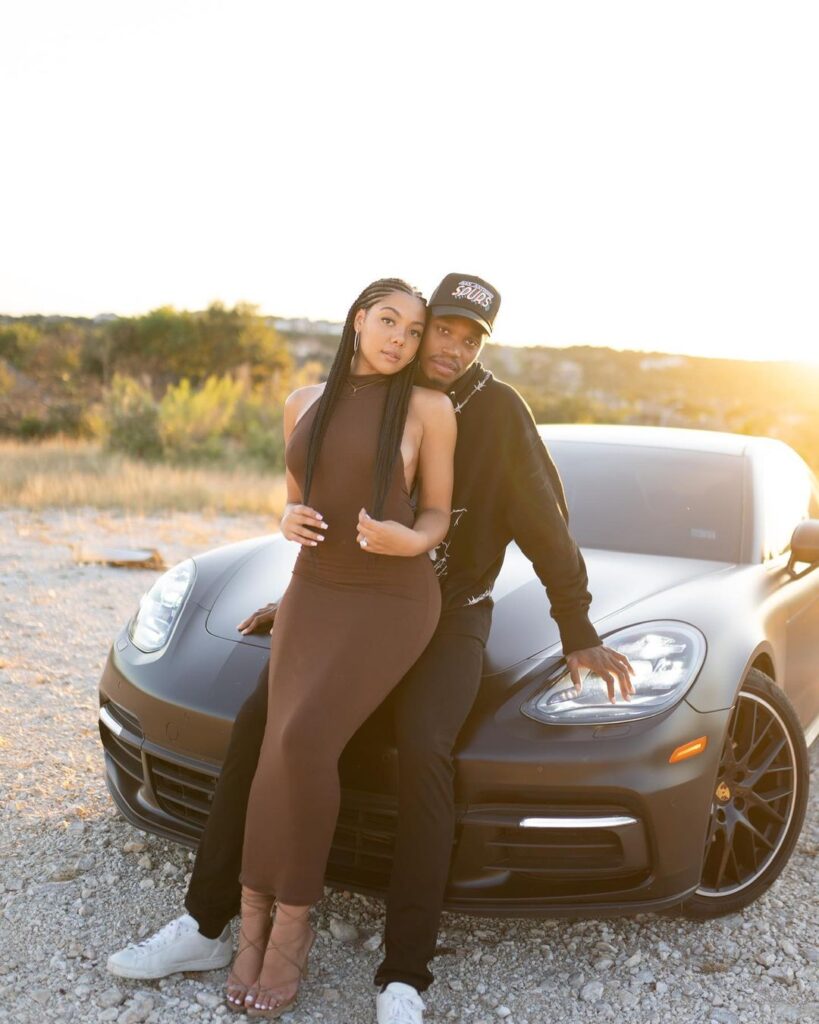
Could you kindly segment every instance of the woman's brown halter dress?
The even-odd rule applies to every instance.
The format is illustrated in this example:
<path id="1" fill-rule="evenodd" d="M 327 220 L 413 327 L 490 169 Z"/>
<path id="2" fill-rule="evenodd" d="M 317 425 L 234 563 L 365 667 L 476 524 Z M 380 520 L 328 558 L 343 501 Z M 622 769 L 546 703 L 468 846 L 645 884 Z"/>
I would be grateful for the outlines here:
<path id="1" fill-rule="evenodd" d="M 247 808 L 241 884 L 290 904 L 312 904 L 322 896 L 324 875 L 339 808 L 338 760 L 346 742 L 402 678 L 426 647 L 437 625 L 441 603 L 439 586 L 429 555 L 402 557 L 366 553 L 356 542 L 359 509 L 371 510 L 375 456 L 389 377 L 375 374 L 350 376 L 329 423 L 314 472 L 310 503 L 327 521 L 326 540 L 300 550 L 290 582 L 278 608 L 271 636 L 268 714 L 265 734 Z M 284 455 L 290 472 L 303 484 L 309 434 L 319 402 L 314 402 L 295 424 Z M 399 453 L 381 518 L 411 526 L 414 518 Z"/>

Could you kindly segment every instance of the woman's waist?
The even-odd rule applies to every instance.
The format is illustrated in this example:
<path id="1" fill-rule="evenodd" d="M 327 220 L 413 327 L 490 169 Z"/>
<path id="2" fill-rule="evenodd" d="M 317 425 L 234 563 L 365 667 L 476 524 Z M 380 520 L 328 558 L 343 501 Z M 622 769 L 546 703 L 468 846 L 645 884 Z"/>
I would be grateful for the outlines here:
<path id="1" fill-rule="evenodd" d="M 365 552 L 357 543 L 331 545 L 322 541 L 316 548 L 302 546 L 293 569 L 294 574 L 342 586 L 369 587 L 376 585 L 402 583 L 410 584 L 428 575 L 436 577 L 432 561 L 427 553 L 409 557 L 386 555 Z"/>

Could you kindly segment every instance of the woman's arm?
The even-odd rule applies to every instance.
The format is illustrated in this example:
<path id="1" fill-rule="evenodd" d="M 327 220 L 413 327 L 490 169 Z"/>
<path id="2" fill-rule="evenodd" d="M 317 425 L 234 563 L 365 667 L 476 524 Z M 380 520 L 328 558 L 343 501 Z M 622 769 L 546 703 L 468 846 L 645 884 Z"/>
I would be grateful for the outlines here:
<path id="1" fill-rule="evenodd" d="M 413 528 L 394 522 L 373 520 L 363 508 L 359 514 L 357 542 L 365 541 L 364 550 L 378 554 L 388 554 L 409 557 L 431 551 L 446 535 L 450 526 L 454 465 L 454 452 L 457 430 L 455 413 L 449 398 L 440 392 L 419 388 L 413 396 L 421 423 L 422 433 L 419 450 L 417 475 L 419 481 L 417 510 Z"/>
<path id="2" fill-rule="evenodd" d="M 454 452 L 457 433 L 456 416 L 450 400 L 445 394 L 429 389 L 419 389 L 419 410 L 422 416 L 423 432 L 419 453 L 418 468 L 418 504 L 413 530 L 420 538 L 420 552 L 428 552 L 442 541 L 449 530 L 451 515 L 454 467 Z"/>
<path id="3" fill-rule="evenodd" d="M 280 522 L 280 531 L 286 539 L 296 541 L 303 546 L 315 546 L 324 539 L 323 533 L 316 531 L 319 526 L 323 532 L 328 528 L 320 512 L 302 503 L 302 495 L 300 486 L 287 467 L 285 471 L 287 500 Z M 297 422 L 312 404 L 320 398 L 324 385 L 307 385 L 291 393 L 285 401 L 283 413 L 283 430 L 285 447 Z"/>

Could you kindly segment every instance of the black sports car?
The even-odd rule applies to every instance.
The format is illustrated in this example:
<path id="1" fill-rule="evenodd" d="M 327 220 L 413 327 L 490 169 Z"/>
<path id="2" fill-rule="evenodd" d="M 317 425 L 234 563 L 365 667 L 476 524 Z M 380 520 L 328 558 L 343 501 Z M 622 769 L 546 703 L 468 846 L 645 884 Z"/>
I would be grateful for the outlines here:
<path id="1" fill-rule="evenodd" d="M 606 644 L 625 653 L 635 668 L 635 698 L 610 704 L 603 681 L 587 672 L 579 694 L 570 682 L 544 588 L 521 553 L 511 545 L 494 592 L 496 605 L 479 698 L 459 737 L 456 753 L 457 827 L 446 898 L 446 909 L 489 914 L 593 915 L 679 908 L 690 916 L 707 917 L 736 910 L 758 897 L 780 873 L 791 853 L 804 820 L 808 781 L 807 747 L 819 731 L 819 522 L 819 482 L 801 458 L 781 441 L 726 433 L 636 426 L 550 425 L 539 428 L 564 480 L 572 532 L 583 550 L 589 573 L 592 621 Z M 283 593 L 298 547 L 277 536 L 262 536 L 188 558 L 159 577 L 115 639 L 100 684 L 100 725 L 108 787 L 117 806 L 139 828 L 194 845 L 203 827 L 235 714 L 268 661 L 269 634 L 241 636 L 235 624 Z M 387 887 L 395 822 L 396 753 L 384 704 L 349 742 L 341 761 L 342 805 L 327 872 L 327 884 L 380 895 Z"/>

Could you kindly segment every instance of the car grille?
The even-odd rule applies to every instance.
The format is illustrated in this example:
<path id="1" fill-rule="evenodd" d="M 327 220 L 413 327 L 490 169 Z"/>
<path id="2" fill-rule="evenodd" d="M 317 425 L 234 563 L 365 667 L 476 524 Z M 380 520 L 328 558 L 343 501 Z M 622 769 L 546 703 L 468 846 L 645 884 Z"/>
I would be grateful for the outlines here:
<path id="1" fill-rule="evenodd" d="M 100 728 L 104 748 L 119 768 L 141 786 L 146 784 L 160 809 L 188 827 L 183 830 L 193 838 L 198 838 L 205 826 L 210 810 L 218 776 L 218 770 L 206 771 L 178 763 L 158 753 L 151 743 L 146 743 L 138 719 L 112 702 L 108 702 L 103 707 L 122 731 L 118 734 L 101 719 Z M 394 845 L 397 810 L 394 800 L 342 790 L 341 808 L 328 862 L 328 876 L 349 879 L 353 876 L 364 884 L 384 884 L 389 877 Z"/>
<path id="2" fill-rule="evenodd" d="M 142 784 L 144 775 L 140 751 L 143 739 L 142 731 L 136 718 L 111 701 L 104 706 L 120 730 L 111 729 L 101 720 L 99 725 L 104 748 L 120 770 L 136 782 Z"/>
<path id="3" fill-rule="evenodd" d="M 346 869 L 353 868 L 388 876 L 393 856 L 397 815 L 397 806 L 368 800 L 362 795 L 343 793 L 337 826 L 330 855 L 330 866 Z"/>
<path id="4" fill-rule="evenodd" d="M 509 870 L 542 876 L 569 873 L 583 873 L 590 870 L 615 870 L 623 865 L 623 848 L 618 836 L 607 829 L 536 829 L 500 828 L 494 838 L 486 840 L 484 845 L 489 855 L 488 869 Z"/>
<path id="5" fill-rule="evenodd" d="M 503 804 L 457 808 L 453 863 L 448 894 L 466 904 L 490 899 L 494 890 L 505 899 L 542 897 L 551 900 L 627 892 L 643 883 L 652 871 L 644 822 L 623 806 L 539 806 Z M 179 831 L 195 842 L 203 830 L 209 815 L 219 771 L 216 767 L 174 761 L 166 752 L 145 740 L 137 718 L 112 702 L 104 704 L 100 727 L 104 748 L 119 770 L 135 782 L 156 805 L 179 824 Z M 327 865 L 327 878 L 337 883 L 380 889 L 387 887 L 393 862 L 398 808 L 394 797 L 342 789 L 340 811 Z M 521 827 L 520 821 L 534 815 L 561 819 L 561 827 Z M 589 825 L 588 818 L 606 819 L 629 816 L 630 823 L 627 827 Z M 585 827 L 572 827 L 572 818 L 586 818 Z"/>
<path id="6" fill-rule="evenodd" d="M 553 806 L 549 808 L 503 805 L 470 808 L 463 819 L 454 877 L 483 877 L 485 881 L 484 895 L 491 891 L 492 881 L 509 896 L 563 898 L 626 891 L 641 884 L 651 874 L 644 822 L 623 806 Z M 544 826 L 522 827 L 521 821 L 538 817 Z"/>
<path id="7" fill-rule="evenodd" d="M 199 830 L 204 829 L 210 809 L 218 777 L 218 770 L 214 769 L 213 775 L 198 771 L 152 754 L 148 754 L 146 759 L 153 790 L 159 805 L 165 812 L 192 824 Z"/>

